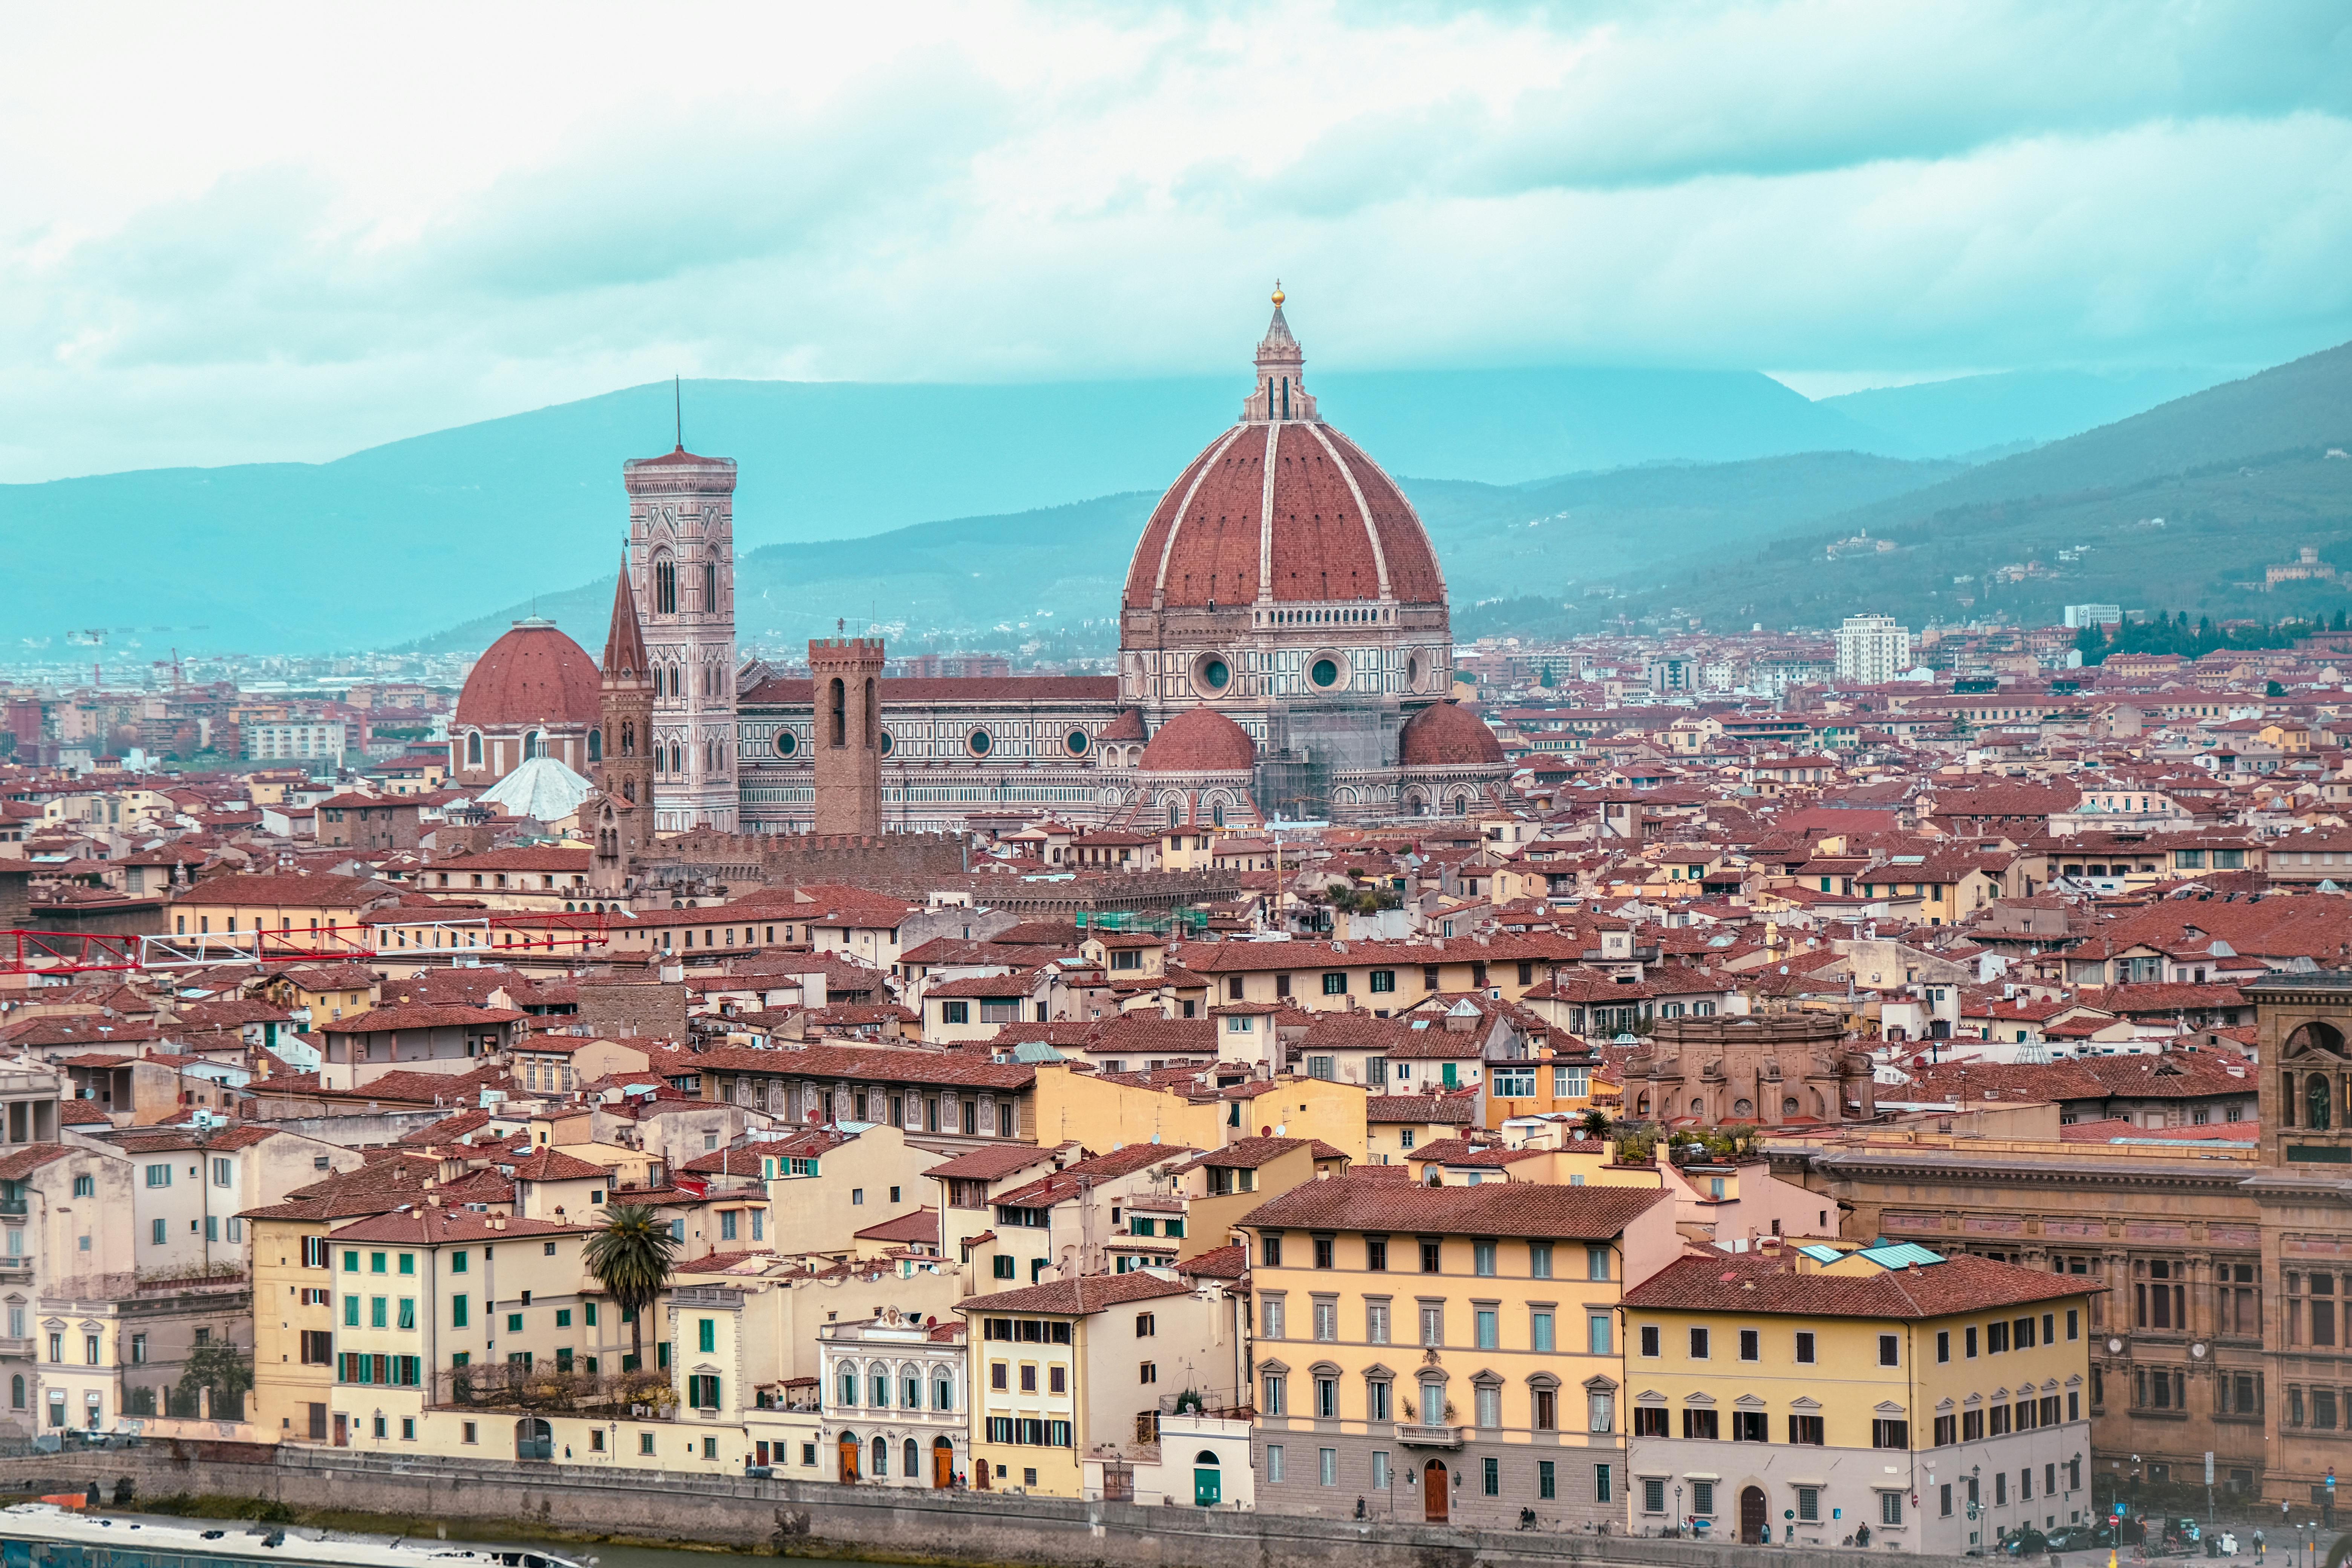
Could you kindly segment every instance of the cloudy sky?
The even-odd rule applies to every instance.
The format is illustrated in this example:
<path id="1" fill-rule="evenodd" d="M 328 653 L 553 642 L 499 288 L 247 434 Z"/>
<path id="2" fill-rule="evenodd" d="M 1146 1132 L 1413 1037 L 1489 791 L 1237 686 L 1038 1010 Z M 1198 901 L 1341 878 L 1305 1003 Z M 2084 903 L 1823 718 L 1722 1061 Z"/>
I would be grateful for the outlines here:
<path id="1" fill-rule="evenodd" d="M 1229 370 L 1279 274 L 1324 367 L 1577 363 L 1768 368 L 1810 394 L 1990 368 L 2268 363 L 2352 337 L 2352 13 L 2339 0 L 1911 5 L 1872 0 L 1751 5 L 595 5 L 13 6 L 0 21 L 0 480 L 150 466 L 331 457 L 372 443 L 669 375 L 978 381 Z"/>

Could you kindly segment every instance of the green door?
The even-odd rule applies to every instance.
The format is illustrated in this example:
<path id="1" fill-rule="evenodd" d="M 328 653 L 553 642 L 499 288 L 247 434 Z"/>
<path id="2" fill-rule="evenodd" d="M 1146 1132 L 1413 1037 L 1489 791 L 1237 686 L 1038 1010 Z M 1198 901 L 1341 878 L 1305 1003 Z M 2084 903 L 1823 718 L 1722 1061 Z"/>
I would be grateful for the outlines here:
<path id="1" fill-rule="evenodd" d="M 1195 1468 L 1195 1505 L 1202 1507 L 1213 1507 L 1219 1505 L 1221 1499 L 1221 1471 L 1216 1468 L 1203 1467 Z"/>

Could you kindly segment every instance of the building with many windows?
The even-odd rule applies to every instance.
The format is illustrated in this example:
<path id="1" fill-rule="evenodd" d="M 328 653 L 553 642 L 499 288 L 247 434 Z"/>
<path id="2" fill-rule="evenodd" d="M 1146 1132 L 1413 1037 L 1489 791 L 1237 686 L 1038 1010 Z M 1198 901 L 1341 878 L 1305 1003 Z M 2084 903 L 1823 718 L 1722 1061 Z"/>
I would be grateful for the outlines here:
<path id="1" fill-rule="evenodd" d="M 965 1322 L 919 1319 L 888 1308 L 869 1320 L 823 1323 L 817 1329 L 822 1412 L 821 1447 L 829 1478 L 846 1483 L 864 1481 L 894 1487 L 948 1489 L 968 1472 L 971 1431 Z"/>
<path id="2" fill-rule="evenodd" d="M 1895 623 L 1891 616 L 1872 615 L 1847 616 L 1834 636 L 1836 651 L 1835 672 L 1839 680 L 1861 684 L 1878 684 L 1899 679 L 1911 668 L 1912 643 L 1910 629 Z"/>
<path id="3" fill-rule="evenodd" d="M 1637 1534 L 1683 1527 L 1749 1543 L 1864 1546 L 1937 1555 L 1984 1554 L 2008 1531 L 2084 1521 L 2092 1513 L 2088 1398 L 2090 1284 L 2080 1278 L 1900 1243 L 1852 1249 L 1820 1243 L 1736 1256 L 1681 1258 L 1625 1294 L 1625 1377 L 1631 1398 L 1624 1521 Z"/>
<path id="4" fill-rule="evenodd" d="M 1297 1186 L 1238 1222 L 1251 1247 L 1257 1418 L 1254 1460 L 1259 1509 L 1350 1518 L 1361 1498 L 1376 1518 L 1510 1528 L 1529 1510 L 1543 1529 L 1585 1529 L 1624 1518 L 1618 1305 L 1625 1283 L 1661 1269 L 1680 1252 L 1671 1198 L 1655 1188 L 1496 1184 L 1427 1187 L 1377 1167 Z"/>

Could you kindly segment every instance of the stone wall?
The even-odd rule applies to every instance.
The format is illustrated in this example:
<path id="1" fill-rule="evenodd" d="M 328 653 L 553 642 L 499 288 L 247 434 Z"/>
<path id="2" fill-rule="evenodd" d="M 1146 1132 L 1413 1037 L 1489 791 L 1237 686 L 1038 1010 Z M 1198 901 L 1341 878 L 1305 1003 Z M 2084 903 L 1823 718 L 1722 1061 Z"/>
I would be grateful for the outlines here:
<path id="1" fill-rule="evenodd" d="M 1630 1568 L 1735 1568 L 1758 1548 L 1634 1537 L 1460 1530 L 1245 1512 L 809 1482 L 700 1477 L 568 1465 L 526 1465 L 338 1450 L 164 1441 L 129 1450 L 0 1460 L 0 1487 L 16 1494 L 79 1491 L 93 1483 L 110 1500 L 120 1478 L 130 1477 L 142 1498 L 183 1493 L 254 1498 L 445 1524 L 450 1536 L 547 1531 L 710 1543 L 750 1552 L 991 1568 L 998 1563 L 1055 1568 L 1503 1568 L 1507 1565 L 1626 1565 Z M 1884 1568 L 1885 1552 L 1771 1548 L 1778 1568 Z M 1953 1568 L 1967 1559 L 1903 1558 Z"/>
<path id="2" fill-rule="evenodd" d="M 688 999 L 685 984 L 583 979 L 577 983 L 577 1021 L 597 1037 L 618 1039 L 638 1037 L 683 1040 L 688 1030 Z"/>

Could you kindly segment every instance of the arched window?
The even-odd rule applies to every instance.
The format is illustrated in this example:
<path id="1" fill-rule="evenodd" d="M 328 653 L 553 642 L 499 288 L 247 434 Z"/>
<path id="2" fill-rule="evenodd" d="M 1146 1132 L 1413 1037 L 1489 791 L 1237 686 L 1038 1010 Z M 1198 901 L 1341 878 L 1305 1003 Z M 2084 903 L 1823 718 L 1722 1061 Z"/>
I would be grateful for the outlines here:
<path id="1" fill-rule="evenodd" d="M 904 1440 L 902 1475 L 912 1479 L 919 1474 L 920 1466 L 919 1447 L 916 1439 L 909 1437 Z"/>
<path id="2" fill-rule="evenodd" d="M 625 721 L 621 727 L 620 754 L 624 757 L 634 756 L 635 737 L 633 721 Z"/>
<path id="3" fill-rule="evenodd" d="M 1215 826 L 1222 827 L 1225 826 L 1225 805 L 1222 800 L 1213 804 L 1212 812 L 1213 822 Z"/>
<path id="4" fill-rule="evenodd" d="M 879 1435 L 872 1439 L 873 1468 L 875 1478 L 878 1479 L 888 1476 L 888 1459 L 889 1452 L 887 1441 Z"/>
<path id="5" fill-rule="evenodd" d="M 523 738 L 521 752 L 521 760 L 528 761 L 541 755 L 541 736 L 539 731 L 530 731 L 526 732 Z"/>
<path id="6" fill-rule="evenodd" d="M 601 728 L 589 731 L 587 742 L 587 758 L 593 763 L 603 761 L 604 749 Z"/>
<path id="7" fill-rule="evenodd" d="M 844 1367 L 839 1373 L 839 1404 L 847 1406 L 855 1406 L 857 1402 L 858 1381 L 856 1373 L 853 1368 Z"/>
<path id="8" fill-rule="evenodd" d="M 1182 825 L 1182 809 L 1180 802 L 1171 801 L 1167 808 L 1168 827 L 1174 828 Z"/>
<path id="9" fill-rule="evenodd" d="M 654 564 L 655 595 L 656 612 L 665 615 L 676 614 L 677 609 L 677 586 L 675 563 L 666 552 L 656 556 Z"/>
<path id="10" fill-rule="evenodd" d="M 828 685 L 828 710 L 830 745 L 835 748 L 845 747 L 845 686 L 843 679 L 834 678 Z"/>
<path id="11" fill-rule="evenodd" d="M 719 591 L 715 562 L 706 561 L 703 565 L 703 589 L 702 608 L 707 612 L 715 612 L 719 606 Z"/>
<path id="12" fill-rule="evenodd" d="M 625 801 L 635 805 L 636 800 L 635 783 L 634 778 L 623 780 L 623 795 Z"/>
<path id="13" fill-rule="evenodd" d="M 26 1408 L 26 1385 L 25 1377 L 21 1374 L 15 1374 L 11 1380 L 11 1407 L 19 1410 Z"/>
<path id="14" fill-rule="evenodd" d="M 478 731 L 469 731 L 467 737 L 466 752 L 467 755 L 467 765 L 470 767 L 481 766 L 483 754 L 481 735 Z"/>

